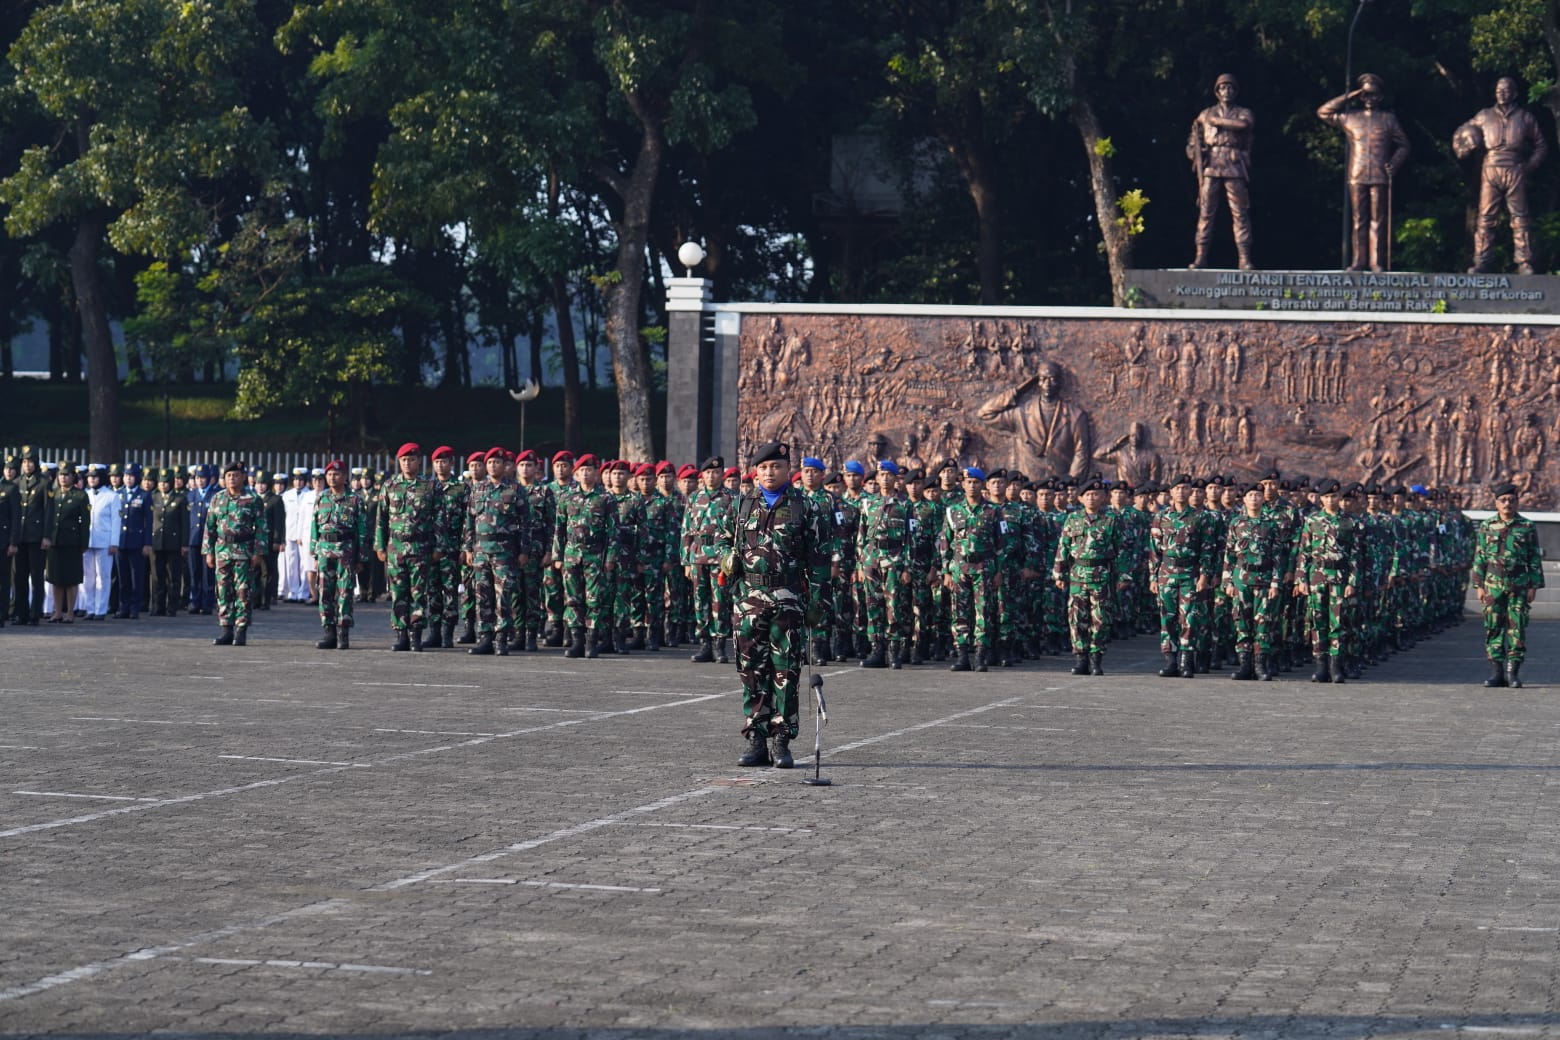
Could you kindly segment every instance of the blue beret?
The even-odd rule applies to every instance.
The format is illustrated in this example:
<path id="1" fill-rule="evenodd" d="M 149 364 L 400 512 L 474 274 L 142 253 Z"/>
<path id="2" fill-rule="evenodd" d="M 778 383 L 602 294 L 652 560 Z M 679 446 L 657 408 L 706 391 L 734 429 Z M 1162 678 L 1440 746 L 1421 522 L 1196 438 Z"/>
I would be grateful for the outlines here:
<path id="1" fill-rule="evenodd" d="M 974 466 L 965 468 L 962 472 L 964 477 L 984 481 L 986 480 L 986 475 L 983 469 Z"/>
<path id="2" fill-rule="evenodd" d="M 844 471 L 856 475 L 865 476 L 865 470 L 863 465 L 859 461 L 853 460 L 848 460 L 844 466 Z"/>
<path id="3" fill-rule="evenodd" d="M 892 460 L 880 460 L 877 465 L 879 470 L 888 472 L 896 476 L 900 475 L 901 471 L 900 467 Z"/>
<path id="4" fill-rule="evenodd" d="M 821 459 L 811 456 L 802 458 L 802 468 L 812 468 L 820 470 L 827 469 Z"/>
<path id="5" fill-rule="evenodd" d="M 1415 494 L 1423 496 L 1428 493 L 1426 486 L 1421 484 L 1415 484 L 1410 487 L 1410 491 Z"/>

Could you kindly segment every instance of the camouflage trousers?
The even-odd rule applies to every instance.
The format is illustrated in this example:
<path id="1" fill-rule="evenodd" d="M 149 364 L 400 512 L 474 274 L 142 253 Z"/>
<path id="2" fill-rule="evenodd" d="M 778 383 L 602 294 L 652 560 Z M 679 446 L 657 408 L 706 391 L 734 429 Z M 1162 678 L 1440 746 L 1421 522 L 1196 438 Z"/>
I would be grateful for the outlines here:
<path id="1" fill-rule="evenodd" d="M 1045 586 L 1043 608 L 1043 632 L 1048 635 L 1054 635 L 1058 637 L 1066 636 L 1068 632 L 1067 609 L 1067 591 L 1057 587 L 1054 582 L 1046 581 Z"/>
<path id="2" fill-rule="evenodd" d="M 496 635 L 507 640 L 514 630 L 515 609 L 519 601 L 519 569 L 514 557 L 507 553 L 479 551 L 473 552 L 472 583 L 468 588 L 476 604 L 478 634 L 482 637 Z"/>
<path id="3" fill-rule="evenodd" d="M 862 602 L 866 622 L 865 629 L 868 640 L 874 644 L 880 640 L 901 640 L 909 636 L 911 619 L 907 585 L 900 571 L 879 565 L 866 569 L 858 594 Z"/>
<path id="4" fill-rule="evenodd" d="M 592 559 L 573 563 L 565 563 L 561 571 L 564 602 L 563 621 L 568 629 L 588 629 L 604 632 L 610 626 L 612 617 L 612 602 L 615 592 L 615 574 L 606 572 L 602 560 Z"/>
<path id="5" fill-rule="evenodd" d="M 218 553 L 216 560 L 216 606 L 219 623 L 223 626 L 247 627 L 251 618 L 251 596 L 253 584 L 253 570 L 251 558 L 244 556 L 226 557 Z"/>
<path id="6" fill-rule="evenodd" d="M 1028 624 L 1028 602 L 1023 594 L 1022 581 L 1017 566 L 1001 567 L 1002 581 L 995 594 L 995 604 L 997 627 L 997 639 L 1012 640 L 1022 635 Z"/>
<path id="7" fill-rule="evenodd" d="M 639 596 L 640 610 L 633 622 L 636 627 L 645 627 L 654 630 L 664 626 L 667 609 L 667 587 L 670 575 L 659 565 L 647 565 L 644 572 L 639 577 Z"/>
<path id="8" fill-rule="evenodd" d="M 833 582 L 833 618 L 835 634 L 849 640 L 853 640 L 858 627 L 865 627 L 865 618 L 861 614 L 861 608 L 854 581 L 856 560 L 841 562 L 841 577 Z"/>
<path id="9" fill-rule="evenodd" d="M 1103 654 L 1110 639 L 1114 601 L 1114 591 L 1108 578 L 1095 575 L 1090 567 L 1081 575 L 1076 567 L 1068 580 L 1067 597 L 1067 623 L 1072 649 L 1075 654 Z"/>
<path id="10" fill-rule="evenodd" d="M 681 566 L 674 566 L 667 578 L 667 620 L 673 624 L 691 628 L 693 621 L 692 585 Z"/>
<path id="11" fill-rule="evenodd" d="M 516 623 L 519 628 L 540 634 L 545 623 L 545 613 L 542 566 L 538 558 L 530 556 L 525 564 L 519 568 L 519 590 Z M 549 566 L 547 573 L 555 573 Z"/>
<path id="12" fill-rule="evenodd" d="M 730 638 L 732 634 L 731 603 L 731 589 L 719 582 L 720 575 L 718 567 L 710 565 L 696 565 L 694 569 L 693 587 L 694 637 L 698 639 L 717 639 Z"/>
<path id="13" fill-rule="evenodd" d="M 564 582 L 562 572 L 555 568 L 548 568 L 542 576 L 542 597 L 547 623 L 562 625 L 564 620 L 565 605 Z"/>
<path id="14" fill-rule="evenodd" d="M 950 629 L 955 647 L 962 653 L 975 648 L 991 648 L 996 624 L 997 595 L 989 572 L 964 571 L 953 575 L 954 583 L 950 593 Z"/>
<path id="15" fill-rule="evenodd" d="M 615 590 L 613 608 L 615 624 L 620 627 L 638 627 L 644 624 L 645 605 L 644 598 L 644 577 L 637 564 L 619 565 L 615 573 Z"/>
<path id="16" fill-rule="evenodd" d="M 912 566 L 912 576 L 907 591 L 907 601 L 910 614 L 908 635 L 918 640 L 924 640 L 943 630 L 938 627 L 938 616 L 936 592 L 926 579 L 927 569 L 923 566 Z"/>
<path id="17" fill-rule="evenodd" d="M 1315 656 L 1338 656 L 1346 652 L 1345 624 L 1348 617 L 1348 610 L 1343 594 L 1344 585 L 1336 583 L 1309 585 L 1310 590 L 1305 598 L 1306 621 L 1311 634 L 1311 649 Z"/>
<path id="18" fill-rule="evenodd" d="M 465 591 L 461 602 L 459 614 L 461 620 L 475 625 L 476 609 L 475 599 L 471 591 L 473 586 L 473 572 L 471 567 L 464 562 L 464 554 L 462 554 L 462 561 L 460 565 L 460 573 L 461 583 Z"/>
<path id="19" fill-rule="evenodd" d="M 329 627 L 350 627 L 353 622 L 353 612 L 356 557 L 349 555 L 330 555 L 316 553 L 319 578 L 319 606 L 322 625 Z"/>
<path id="20" fill-rule="evenodd" d="M 813 636 L 826 639 L 833 629 L 833 580 L 830 566 L 826 566 L 810 568 L 806 602 L 807 615 L 818 619 Z"/>
<path id="21" fill-rule="evenodd" d="M 422 627 L 427 614 L 427 594 L 429 554 L 424 547 L 412 547 L 407 549 L 387 551 L 386 568 L 388 593 L 392 606 L 392 630 L 398 632 Z"/>
<path id="22" fill-rule="evenodd" d="M 1526 590 L 1505 588 L 1503 584 L 1487 580 L 1485 587 L 1493 601 L 1483 609 L 1486 654 L 1491 661 L 1520 663 L 1525 660 L 1525 632 L 1531 612 Z"/>
<path id="23" fill-rule="evenodd" d="M 1238 651 L 1246 653 L 1269 653 L 1275 648 L 1281 596 L 1270 594 L 1270 586 L 1234 582 L 1235 594 L 1230 600 L 1235 644 Z"/>
<path id="24" fill-rule="evenodd" d="M 464 568 L 458 552 L 446 552 L 437 560 L 428 564 L 428 591 L 427 616 L 431 622 L 453 624 L 460 618 L 460 602 L 459 587 L 462 582 Z"/>
<path id="25" fill-rule="evenodd" d="M 1200 649 L 1199 637 L 1209 626 L 1205 599 L 1196 588 L 1197 576 L 1192 574 L 1169 574 L 1159 576 L 1157 597 L 1161 637 L 1160 652 L 1167 654 Z"/>
<path id="26" fill-rule="evenodd" d="M 794 739 L 799 729 L 798 679 L 803 662 L 805 613 L 802 598 L 790 589 L 748 588 L 738 604 L 734 626 L 737 665 L 743 686 L 744 736 L 751 731 L 763 736 L 775 735 L 782 731 Z"/>

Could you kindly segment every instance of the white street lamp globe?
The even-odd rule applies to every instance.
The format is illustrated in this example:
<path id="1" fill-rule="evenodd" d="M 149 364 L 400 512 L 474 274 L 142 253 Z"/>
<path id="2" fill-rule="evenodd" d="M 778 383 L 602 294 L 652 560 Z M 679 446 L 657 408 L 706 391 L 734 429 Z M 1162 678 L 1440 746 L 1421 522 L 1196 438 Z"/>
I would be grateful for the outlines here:
<path id="1" fill-rule="evenodd" d="M 690 241 L 682 244 L 679 248 L 677 254 L 679 260 L 687 270 L 690 277 L 692 274 L 692 269 L 702 262 L 706 256 L 705 250 L 696 242 Z"/>

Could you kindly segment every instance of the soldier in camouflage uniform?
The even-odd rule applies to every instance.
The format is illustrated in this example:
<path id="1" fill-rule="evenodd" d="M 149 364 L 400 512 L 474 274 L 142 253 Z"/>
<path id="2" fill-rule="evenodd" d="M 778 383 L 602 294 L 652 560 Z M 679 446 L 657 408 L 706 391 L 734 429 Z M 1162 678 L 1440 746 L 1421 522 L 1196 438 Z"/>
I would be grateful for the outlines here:
<path id="1" fill-rule="evenodd" d="M 528 449 L 520 453 L 516 462 L 519 485 L 528 500 L 530 543 L 524 547 L 525 561 L 521 568 L 519 613 L 517 619 L 527 652 L 536 652 L 545 622 L 545 610 L 543 580 L 544 573 L 552 573 L 550 550 L 556 517 L 557 502 L 551 486 L 540 479 L 540 464 L 534 452 Z"/>
<path id="2" fill-rule="evenodd" d="M 726 550 L 732 497 L 723 485 L 724 461 L 719 455 L 705 460 L 700 471 L 701 486 L 691 499 L 684 519 L 680 559 L 693 590 L 694 636 L 700 643 L 700 650 L 690 658 L 697 664 L 717 661 L 717 645 L 720 663 L 728 663 L 727 642 L 730 637 L 731 612 L 730 591 L 721 579 L 719 565 Z"/>
<path id="3" fill-rule="evenodd" d="M 864 487 L 866 478 L 865 466 L 860 461 L 850 460 L 843 466 L 842 481 L 845 489 L 837 496 L 839 518 L 837 528 L 842 559 L 841 576 L 834 582 L 833 641 L 831 652 L 833 657 L 841 660 L 866 656 L 865 616 L 853 579 L 857 571 L 856 551 L 858 530 L 865 497 Z"/>
<path id="4" fill-rule="evenodd" d="M 1525 630 L 1529 619 L 1530 607 L 1538 589 L 1544 587 L 1541 552 L 1534 523 L 1518 513 L 1518 493 L 1515 485 L 1507 482 L 1493 488 L 1497 513 L 1476 527 L 1470 580 L 1484 609 L 1485 651 L 1492 667 L 1484 686 L 1521 688 L 1520 669 L 1525 657 Z"/>
<path id="5" fill-rule="evenodd" d="M 566 633 L 564 621 L 565 602 L 562 571 L 556 566 L 557 561 L 553 559 L 553 565 L 543 573 L 543 598 L 546 622 L 543 634 L 543 645 L 550 647 L 564 646 Z M 551 458 L 551 479 L 546 483 L 555 503 L 554 516 L 566 496 L 574 490 L 573 473 L 575 466 L 575 457 L 570 451 L 560 450 Z M 549 548 L 552 539 L 550 532 L 547 537 Z"/>
<path id="6" fill-rule="evenodd" d="M 1038 561 L 1054 561 L 1062 527 L 1067 515 L 1060 505 L 1055 478 L 1047 478 L 1039 483 L 1036 490 L 1036 507 L 1040 514 L 1037 529 L 1040 553 Z M 1068 639 L 1066 616 L 1066 592 L 1051 581 L 1047 573 L 1040 603 L 1042 650 L 1048 656 L 1058 656 Z"/>
<path id="7" fill-rule="evenodd" d="M 529 497 L 520 485 L 505 479 L 507 468 L 506 450 L 496 447 L 485 454 L 486 480 L 470 489 L 466 499 L 466 518 L 462 528 L 461 548 L 465 562 L 471 569 L 472 583 L 468 591 L 478 605 L 478 642 L 467 652 L 472 655 L 492 655 L 496 651 L 499 656 L 508 656 L 515 626 L 515 609 L 520 600 L 516 590 L 533 541 Z"/>
<path id="8" fill-rule="evenodd" d="M 440 491 L 421 475 L 421 447 L 409 441 L 397 451 L 398 474 L 385 480 L 380 492 L 380 507 L 374 545 L 378 558 L 386 564 L 387 584 L 392 606 L 392 626 L 397 638 L 391 649 L 398 651 L 423 651 L 422 637 L 427 611 L 428 564 L 440 557 L 436 547 L 442 510 Z"/>
<path id="9" fill-rule="evenodd" d="M 618 508 L 618 567 L 615 574 L 612 602 L 612 617 L 602 636 L 601 652 L 627 654 L 646 645 L 636 635 L 636 619 L 643 616 L 643 575 L 646 565 L 642 555 L 645 523 L 645 504 L 643 498 L 631 484 L 636 467 L 625 461 L 618 460 L 603 466 L 603 479 Z"/>
<path id="10" fill-rule="evenodd" d="M 866 630 L 871 653 L 859 662 L 863 668 L 902 668 L 905 642 L 911 628 L 908 588 L 911 579 L 910 558 L 913 512 L 912 503 L 898 491 L 899 466 L 892 460 L 881 460 L 877 469 L 878 494 L 863 500 L 856 551 L 858 580 L 866 618 Z"/>
<path id="11" fill-rule="evenodd" d="M 934 595 L 941 583 L 937 555 L 937 540 L 943 520 L 943 512 L 937 497 L 938 487 L 929 486 L 923 470 L 914 468 L 907 475 L 907 495 L 912 505 L 910 524 L 910 601 L 913 625 L 909 640 L 909 662 L 913 665 L 923 664 L 934 653 L 933 642 L 940 638 Z"/>
<path id="12" fill-rule="evenodd" d="M 998 558 L 1000 513 L 985 496 L 986 473 L 978 467 L 967 467 L 963 472 L 963 494 L 959 500 L 946 506 L 939 546 L 943 562 L 943 583 L 951 598 L 951 628 L 955 658 L 950 671 L 971 671 L 971 649 L 975 650 L 975 671 L 988 671 L 990 650 L 999 621 L 995 614 L 997 585 L 1003 580 Z"/>
<path id="13" fill-rule="evenodd" d="M 579 457 L 572 471 L 578 483 L 559 501 L 551 549 L 554 568 L 562 575 L 565 600 L 565 621 L 571 641 L 564 655 L 570 658 L 596 658 L 599 654 L 599 641 L 610 623 L 615 571 L 618 565 L 619 541 L 617 534 L 618 505 L 613 496 L 599 485 L 599 465 L 595 455 L 585 454 Z"/>
<path id="14" fill-rule="evenodd" d="M 347 473 L 342 461 L 332 460 L 325 468 L 326 489 L 315 498 L 311 519 L 310 543 L 318 564 L 320 587 L 319 605 L 324 637 L 315 645 L 320 649 L 349 649 L 356 575 L 362 564 L 368 542 L 367 513 L 362 498 L 347 487 Z"/>
<path id="15" fill-rule="evenodd" d="M 1040 572 L 1037 511 L 1018 497 L 1016 482 L 1011 481 L 1012 474 L 1000 470 L 988 475 L 987 494 L 998 512 L 997 566 L 1002 576 L 996 591 L 997 631 L 995 639 L 995 661 L 1005 667 L 1011 667 L 1020 661 L 1022 643 L 1027 635 L 1033 610 L 1026 584 Z"/>
<path id="16" fill-rule="evenodd" d="M 455 647 L 455 626 L 460 616 L 460 587 L 463 582 L 461 542 L 467 510 L 467 498 L 471 486 L 454 470 L 456 455 L 449 445 L 441 445 L 435 448 L 431 456 L 433 471 L 431 482 L 440 499 L 440 508 L 434 543 L 439 556 L 428 566 L 428 637 L 424 645 L 430 648 Z"/>
<path id="17" fill-rule="evenodd" d="M 1198 669 L 1194 660 L 1198 639 L 1210 623 L 1205 593 L 1217 580 L 1220 543 L 1206 511 L 1192 507 L 1192 479 L 1184 473 L 1170 481 L 1171 508 L 1156 513 L 1151 522 L 1149 544 L 1155 566 L 1149 588 L 1158 598 L 1161 636 L 1160 648 L 1165 660 L 1159 676 L 1192 678 Z"/>
<path id="18" fill-rule="evenodd" d="M 1103 655 L 1113 630 L 1111 615 L 1117 586 L 1131 578 L 1120 570 L 1121 527 L 1119 519 L 1106 511 L 1107 495 L 1103 481 L 1096 478 L 1084 482 L 1078 490 L 1083 509 L 1068 516 L 1061 529 L 1052 573 L 1053 583 L 1067 591 L 1067 618 L 1075 661 L 1072 675 L 1103 675 Z"/>
<path id="19" fill-rule="evenodd" d="M 1287 556 L 1289 545 L 1278 517 L 1264 509 L 1265 492 L 1260 482 L 1244 488 L 1242 499 L 1243 511 L 1228 524 L 1223 549 L 1222 584 L 1232 610 L 1238 666 L 1231 679 L 1271 681 L 1274 677 L 1272 658 L 1283 579 L 1288 567 Z"/>
<path id="20" fill-rule="evenodd" d="M 645 510 L 641 540 L 641 557 L 644 567 L 641 577 L 642 615 L 635 621 L 640 630 L 636 635 L 636 646 L 641 640 L 648 651 L 659 651 L 666 642 L 666 619 L 669 579 L 678 570 L 677 553 L 681 536 L 680 517 L 676 501 L 663 491 L 663 487 L 673 475 L 673 465 L 668 461 L 662 461 L 652 468 L 646 463 L 634 479 Z"/>
<path id="21" fill-rule="evenodd" d="M 273 537 L 268 530 L 263 502 L 247 485 L 247 473 L 242 463 L 230 461 L 222 472 L 224 490 L 212 498 L 201 548 L 209 566 L 215 572 L 217 609 L 220 632 L 213 645 L 246 645 L 251 613 L 251 597 L 254 569 L 259 566 L 262 548 Z"/>
<path id="22" fill-rule="evenodd" d="M 806 649 L 814 665 L 827 664 L 831 659 L 832 646 L 829 634 L 833 627 L 833 568 L 842 558 L 842 550 L 838 543 L 838 525 L 843 519 L 836 495 L 825 487 L 825 467 L 822 459 L 804 456 L 800 471 L 800 490 L 824 517 L 827 543 L 823 555 L 827 557 L 809 576 L 807 612 L 822 620 L 812 631 L 812 645 Z"/>
<path id="23" fill-rule="evenodd" d="M 741 580 L 742 595 L 736 609 L 736 649 L 744 693 L 742 734 L 749 745 L 737 764 L 749 767 L 771 765 L 790 769 L 794 763 L 788 744 L 797 735 L 799 715 L 798 690 L 808 621 L 805 607 L 808 577 L 822 562 L 826 538 L 823 515 L 800 490 L 789 485 L 789 450 L 783 443 L 760 445 L 753 458 L 757 485 L 735 504 L 730 520 L 731 545 L 720 566 L 724 577 Z"/>
<path id="24" fill-rule="evenodd" d="M 1345 646 L 1346 604 L 1354 597 L 1358 584 L 1360 548 L 1359 526 L 1355 519 L 1341 511 L 1341 487 L 1336 480 L 1322 480 L 1315 487 L 1321 498 L 1321 510 L 1308 516 L 1301 528 L 1296 547 L 1296 594 L 1306 597 L 1306 616 L 1312 635 L 1312 650 L 1317 663 L 1312 682 L 1346 683 Z"/>

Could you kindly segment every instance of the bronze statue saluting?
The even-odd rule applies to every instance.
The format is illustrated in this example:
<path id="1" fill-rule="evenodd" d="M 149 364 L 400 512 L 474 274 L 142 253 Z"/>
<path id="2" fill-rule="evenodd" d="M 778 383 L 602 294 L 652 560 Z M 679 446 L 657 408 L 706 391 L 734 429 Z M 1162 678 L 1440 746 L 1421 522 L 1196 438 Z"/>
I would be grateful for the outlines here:
<path id="1" fill-rule="evenodd" d="M 1318 110 L 1319 118 L 1342 129 L 1348 142 L 1348 181 L 1352 215 L 1353 247 L 1349 270 L 1384 270 L 1390 266 L 1391 208 L 1392 179 L 1409 155 L 1409 140 L 1393 114 L 1380 108 L 1383 92 L 1381 78 L 1368 72 L 1358 77 L 1358 88 L 1324 103 Z M 1349 103 L 1358 100 L 1363 107 L 1359 110 L 1348 110 Z"/>
<path id="2" fill-rule="evenodd" d="M 1205 268 L 1220 194 L 1228 201 L 1240 269 L 1251 270 L 1251 239 L 1250 200 L 1248 187 L 1254 118 L 1251 110 L 1234 104 L 1239 91 L 1235 76 L 1226 73 L 1219 76 L 1213 89 L 1218 103 L 1201 112 L 1193 123 L 1187 145 L 1187 155 L 1191 159 L 1198 184 L 1198 216 L 1195 257 L 1189 266 L 1194 269 Z"/>

